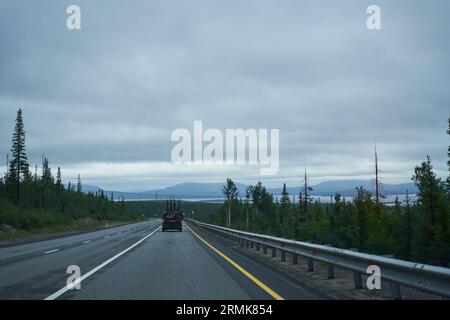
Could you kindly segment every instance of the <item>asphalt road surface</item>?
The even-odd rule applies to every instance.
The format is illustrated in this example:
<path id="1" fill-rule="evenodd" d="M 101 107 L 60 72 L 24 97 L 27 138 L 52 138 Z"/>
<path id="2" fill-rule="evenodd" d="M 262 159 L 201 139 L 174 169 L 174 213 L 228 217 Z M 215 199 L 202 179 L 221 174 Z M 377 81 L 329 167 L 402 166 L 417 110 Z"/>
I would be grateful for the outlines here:
<path id="1" fill-rule="evenodd" d="M 186 300 L 209 299 L 321 299 L 326 297 L 302 286 L 289 278 L 245 255 L 220 241 L 184 224 L 182 232 L 160 232 L 161 219 L 154 220 L 56 239 L 9 247 L 0 249 L 0 299 L 173 299 Z M 67 272 L 67 268 L 72 265 L 79 266 L 81 273 L 80 289 L 68 289 L 66 280 L 72 275 Z"/>

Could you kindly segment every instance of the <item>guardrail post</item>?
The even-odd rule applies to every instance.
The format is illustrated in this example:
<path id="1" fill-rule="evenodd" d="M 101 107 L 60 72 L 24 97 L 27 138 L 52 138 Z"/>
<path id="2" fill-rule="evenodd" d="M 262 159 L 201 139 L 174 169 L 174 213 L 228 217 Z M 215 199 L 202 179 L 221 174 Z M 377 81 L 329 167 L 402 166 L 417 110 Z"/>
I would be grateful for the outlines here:
<path id="1" fill-rule="evenodd" d="M 292 255 L 292 264 L 294 265 L 298 264 L 298 255 L 294 253 Z"/>
<path id="2" fill-rule="evenodd" d="M 328 279 L 333 279 L 335 278 L 334 271 L 334 266 L 330 264 L 328 266 Z"/>
<path id="3" fill-rule="evenodd" d="M 264 255 L 267 254 L 267 246 L 265 245 L 263 245 L 263 253 Z"/>
<path id="4" fill-rule="evenodd" d="M 401 294 L 401 292 L 399 284 L 394 282 L 390 282 L 391 291 L 393 299 L 397 300 L 401 300 L 402 299 Z"/>
<path id="5" fill-rule="evenodd" d="M 246 248 L 249 248 L 250 244 L 249 245 L 249 240 L 246 240 L 245 243 Z"/>
<path id="6" fill-rule="evenodd" d="M 276 257 L 276 248 L 274 247 L 272 247 L 272 257 Z"/>
<path id="7" fill-rule="evenodd" d="M 254 242 L 250 242 L 250 248 L 254 248 Z"/>
<path id="8" fill-rule="evenodd" d="M 335 278 L 334 271 L 334 265 L 330 264 L 329 263 L 327 267 L 328 271 L 328 279 L 333 279 Z M 329 247 L 333 247 L 332 246 L 331 244 L 325 244 L 325 246 Z"/>
<path id="9" fill-rule="evenodd" d="M 260 251 L 260 244 L 258 243 L 256 243 L 256 250 L 259 251 Z"/>
<path id="10" fill-rule="evenodd" d="M 361 289 L 363 288 L 362 284 L 362 280 L 361 275 L 359 272 L 353 271 L 354 285 L 355 289 Z M 359 252 L 357 248 L 350 248 L 351 251 Z"/>
<path id="11" fill-rule="evenodd" d="M 353 272 L 354 282 L 355 289 L 362 289 L 362 283 L 361 274 L 355 271 Z"/>
<path id="12" fill-rule="evenodd" d="M 314 271 L 314 262 L 312 258 L 307 258 L 308 272 L 310 272 Z"/>
<path id="13" fill-rule="evenodd" d="M 307 258 L 307 268 L 308 272 L 310 272 L 314 271 L 314 264 L 313 259 L 309 258 Z M 308 240 L 309 241 L 305 241 L 308 243 L 312 243 L 312 241 Z"/>
<path id="14" fill-rule="evenodd" d="M 280 253 L 281 258 L 281 262 L 285 262 L 286 260 L 286 252 L 283 250 L 281 250 Z M 284 244 L 282 243 L 279 244 L 281 245 L 279 246 L 284 247 Z"/>

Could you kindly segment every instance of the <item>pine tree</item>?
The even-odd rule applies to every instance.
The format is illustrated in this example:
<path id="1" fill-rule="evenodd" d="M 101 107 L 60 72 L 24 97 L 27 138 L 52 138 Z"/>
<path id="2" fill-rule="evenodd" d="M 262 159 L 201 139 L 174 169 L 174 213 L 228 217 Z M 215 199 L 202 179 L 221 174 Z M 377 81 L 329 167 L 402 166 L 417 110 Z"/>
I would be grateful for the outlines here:
<path id="1" fill-rule="evenodd" d="M 226 198 L 227 214 L 226 220 L 226 224 L 228 228 L 231 228 L 231 209 L 232 201 L 236 200 L 239 194 L 237 190 L 237 188 L 235 184 L 231 179 L 227 178 L 225 187 L 222 187 L 222 191 Z"/>
<path id="2" fill-rule="evenodd" d="M 81 179 L 80 174 L 78 174 L 77 179 L 77 187 L 76 191 L 79 193 L 81 193 L 82 189 Z M 103 189 L 102 191 L 102 199 L 103 197 Z"/>
<path id="3" fill-rule="evenodd" d="M 450 200 L 450 143 L 448 147 L 448 152 L 447 152 L 449 160 L 447 161 L 449 173 L 449 177 L 448 175 L 446 182 L 447 192 L 447 196 Z M 450 118 L 449 116 L 448 123 L 448 127 L 447 134 L 450 135 Z"/>
<path id="4" fill-rule="evenodd" d="M 418 189 L 418 208 L 421 214 L 420 227 L 420 236 L 416 244 L 417 255 L 430 263 L 437 263 L 446 266 L 450 260 L 450 234 L 448 226 L 449 222 L 449 214 L 446 200 L 444 183 L 438 178 L 433 170 L 430 157 L 428 155 L 427 161 L 416 167 L 414 176 L 412 178 Z"/>
<path id="5" fill-rule="evenodd" d="M 248 187 L 249 193 L 251 197 L 253 206 L 257 216 L 259 212 L 262 208 L 262 200 L 263 188 L 264 188 L 261 181 L 259 181 L 255 186 L 251 185 Z"/>
<path id="6" fill-rule="evenodd" d="M 313 188 L 309 186 L 308 181 L 309 180 L 307 176 L 306 169 L 305 170 L 304 178 L 303 182 L 303 198 L 301 201 L 301 202 L 303 206 L 303 211 L 306 213 L 308 211 L 310 203 L 311 203 L 312 199 L 309 194 L 309 191 L 313 191 Z M 300 194 L 301 196 L 302 194 L 302 193 Z"/>
<path id="7" fill-rule="evenodd" d="M 124 211 L 126 211 L 126 208 L 124 196 L 122 194 L 121 203 L 121 209 Z"/>
<path id="8" fill-rule="evenodd" d="M 398 196 L 396 196 L 394 203 L 394 214 L 398 216 L 402 215 L 401 214 L 401 206 Z"/>
<path id="9" fill-rule="evenodd" d="M 38 172 L 38 167 L 39 166 L 35 165 L 35 169 L 34 176 L 33 178 L 34 182 L 38 182 L 39 181 Z"/>
<path id="10" fill-rule="evenodd" d="M 412 178 L 419 190 L 418 197 L 419 195 L 419 202 L 427 211 L 430 225 L 433 226 L 437 223 L 437 212 L 440 201 L 440 187 L 441 181 L 436 175 L 433 171 L 433 167 L 429 156 L 427 156 L 427 161 L 422 163 L 421 166 L 417 166 L 415 169 L 415 173 Z"/>
<path id="11" fill-rule="evenodd" d="M 372 208 L 372 194 L 361 186 L 361 187 L 356 188 L 357 194 L 354 199 L 354 203 L 356 207 L 357 213 L 357 232 L 358 246 L 360 250 L 366 249 L 367 245 L 368 237 L 369 233 L 368 226 L 368 216 Z"/>
<path id="12" fill-rule="evenodd" d="M 46 193 L 47 193 L 49 189 L 51 189 L 54 184 L 54 179 L 51 172 L 51 168 L 49 167 L 49 163 L 47 158 L 43 158 L 42 173 L 41 181 L 42 189 L 42 203 L 43 207 L 45 207 L 46 197 Z"/>
<path id="13" fill-rule="evenodd" d="M 7 182 L 10 192 L 15 195 L 13 197 L 17 203 L 20 201 L 20 191 L 21 183 L 26 180 L 30 177 L 29 166 L 26 153 L 25 144 L 25 134 L 22 111 L 20 108 L 17 112 L 16 122 L 14 131 L 12 139 L 11 158 L 9 165 L 9 170 L 7 174 Z"/>
<path id="14" fill-rule="evenodd" d="M 406 197 L 404 203 L 404 209 L 405 207 L 404 214 L 404 230 L 405 240 L 404 249 L 404 253 L 403 253 L 406 259 L 410 259 L 411 257 L 412 235 L 413 230 L 412 229 L 412 221 L 411 204 L 410 199 L 409 192 L 407 189 L 406 193 Z"/>
<path id="15" fill-rule="evenodd" d="M 251 195 L 251 191 L 249 187 L 246 187 L 245 192 L 245 202 L 246 220 L 246 230 L 249 231 L 250 231 L 249 226 L 250 222 L 249 211 L 249 203 Z"/>
<path id="16" fill-rule="evenodd" d="M 0 178 L 0 198 L 2 198 L 4 193 L 4 179 L 2 178 Z"/>
<path id="17" fill-rule="evenodd" d="M 279 211 L 279 222 L 281 227 L 283 227 L 284 219 L 284 217 L 286 217 L 291 213 L 289 212 L 290 202 L 289 194 L 287 191 L 286 183 L 283 184 L 282 194 L 280 202 L 281 204 L 281 208 Z M 278 203 L 278 199 L 276 199 L 277 201 Z"/>
<path id="18" fill-rule="evenodd" d="M 50 188 L 53 184 L 54 186 L 54 180 L 53 176 L 51 172 L 51 168 L 49 166 L 49 162 L 47 158 L 44 158 L 43 162 L 42 173 L 41 182 L 45 187 L 46 188 Z"/>
<path id="19" fill-rule="evenodd" d="M 56 184 L 55 184 L 58 191 L 60 191 L 64 188 L 62 182 L 62 176 L 60 167 L 58 165 L 57 171 Z"/>
<path id="20" fill-rule="evenodd" d="M 286 183 L 284 183 L 282 191 L 282 194 L 281 201 L 280 201 L 282 205 L 286 205 L 290 204 L 290 200 L 289 195 L 287 191 Z"/>
<path id="21" fill-rule="evenodd" d="M 377 206 L 377 209 L 379 209 L 380 199 L 380 187 L 379 176 L 378 157 L 376 145 L 375 146 L 375 198 Z"/>

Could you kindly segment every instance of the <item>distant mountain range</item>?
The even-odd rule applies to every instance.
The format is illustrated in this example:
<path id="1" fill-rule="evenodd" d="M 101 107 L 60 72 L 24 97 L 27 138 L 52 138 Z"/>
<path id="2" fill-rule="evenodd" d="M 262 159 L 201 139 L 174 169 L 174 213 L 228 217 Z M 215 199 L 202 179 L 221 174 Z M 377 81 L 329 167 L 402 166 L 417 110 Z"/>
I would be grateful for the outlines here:
<path id="1" fill-rule="evenodd" d="M 172 196 L 176 198 L 187 199 L 200 199 L 223 198 L 222 190 L 224 183 L 182 183 L 173 186 L 154 190 L 138 192 L 126 192 L 106 190 L 103 191 L 110 197 L 112 193 L 116 199 L 124 197 L 125 200 L 151 199 L 166 199 Z M 336 180 L 334 181 L 327 181 L 311 186 L 314 190 L 309 194 L 320 196 L 329 196 L 333 195 L 337 192 L 344 196 L 354 196 L 356 192 L 355 188 L 361 186 L 372 192 L 374 191 L 374 185 L 371 181 L 361 180 Z M 404 183 L 400 184 L 381 184 L 381 193 L 386 196 L 393 195 L 401 195 L 405 194 L 407 190 L 411 194 L 417 193 L 417 187 L 412 183 Z M 82 185 L 83 192 L 98 192 L 100 188 L 90 185 Z M 245 196 L 246 184 L 236 183 L 241 198 Z M 301 187 L 290 187 L 287 192 L 291 195 L 297 195 L 301 192 Z M 269 188 L 266 190 L 275 195 L 280 195 L 282 188 Z"/>

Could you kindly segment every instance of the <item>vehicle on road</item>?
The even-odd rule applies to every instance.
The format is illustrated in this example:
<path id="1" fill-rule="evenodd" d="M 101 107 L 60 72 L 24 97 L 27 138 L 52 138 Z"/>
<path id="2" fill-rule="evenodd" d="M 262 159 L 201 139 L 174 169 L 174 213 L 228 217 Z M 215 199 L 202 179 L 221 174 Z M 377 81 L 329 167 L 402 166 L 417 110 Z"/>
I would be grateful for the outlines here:
<path id="1" fill-rule="evenodd" d="M 164 215 L 163 213 L 162 231 L 164 232 L 167 230 L 178 230 L 180 233 L 182 230 L 182 220 L 184 219 L 184 215 L 182 210 L 181 209 L 180 200 L 178 200 L 178 204 L 176 206 L 175 200 L 171 199 L 166 202 L 166 209 Z"/>

